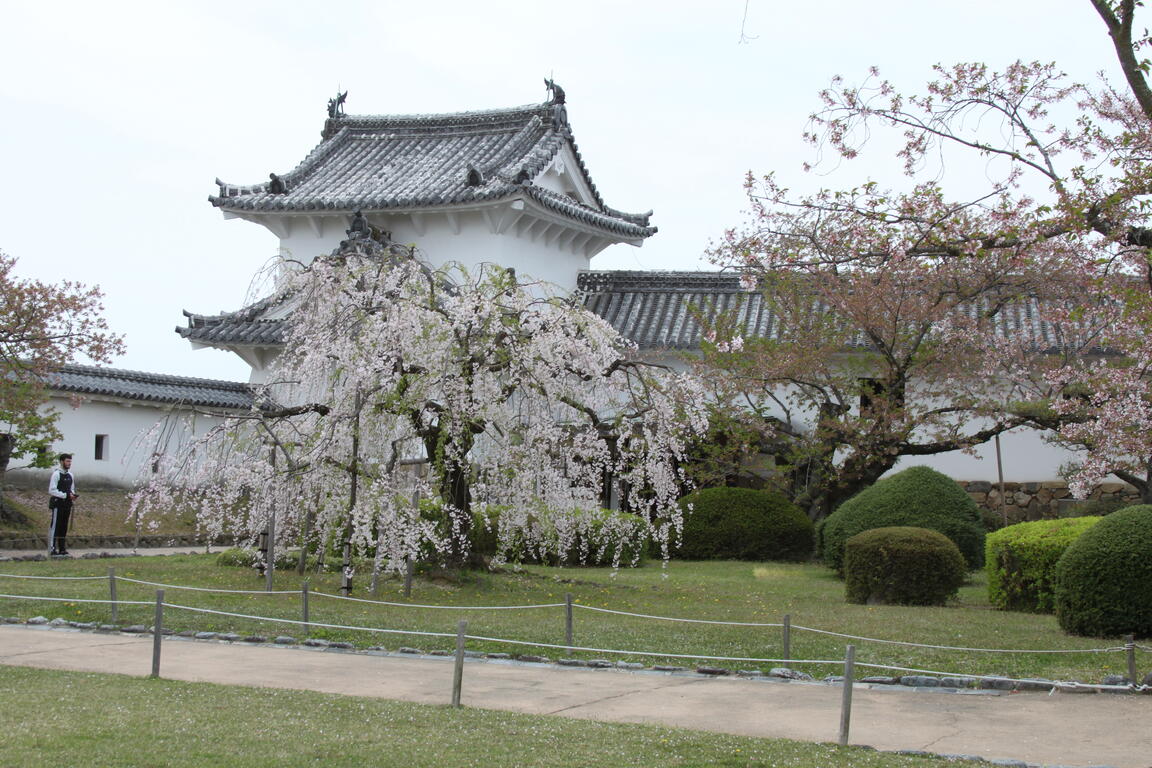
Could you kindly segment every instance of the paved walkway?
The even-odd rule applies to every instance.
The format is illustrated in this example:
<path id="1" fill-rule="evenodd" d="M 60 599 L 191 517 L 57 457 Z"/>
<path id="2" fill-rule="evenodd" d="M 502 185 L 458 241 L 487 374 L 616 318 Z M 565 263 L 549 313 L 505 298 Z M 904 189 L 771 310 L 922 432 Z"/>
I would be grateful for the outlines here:
<path id="1" fill-rule="evenodd" d="M 831 743 L 838 735 L 842 689 L 833 685 L 706 677 L 697 675 L 574 668 L 484 660 L 466 660 L 462 698 L 464 706 L 597 720 L 656 724 L 753 736 Z M 887 750 L 910 749 L 1014 759 L 1049 765 L 1083 766 L 1104 764 L 1121 768 L 1148 768 L 1152 763 L 1152 697 L 1098 694 L 956 694 L 920 692 L 904 689 L 858 687 L 853 698 L 851 742 Z M 162 646 L 161 676 L 169 679 L 309 690 L 437 704 L 450 702 L 453 665 L 450 658 L 334 652 L 315 649 L 166 638 Z M 151 672 L 152 637 L 0 624 L 0 664 L 145 676 Z"/>

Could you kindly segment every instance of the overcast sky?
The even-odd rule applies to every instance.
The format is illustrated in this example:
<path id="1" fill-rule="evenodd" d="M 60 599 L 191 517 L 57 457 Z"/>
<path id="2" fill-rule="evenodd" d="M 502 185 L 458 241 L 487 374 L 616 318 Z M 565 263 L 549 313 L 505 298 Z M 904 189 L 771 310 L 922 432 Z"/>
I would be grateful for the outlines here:
<path id="1" fill-rule="evenodd" d="M 609 206 L 628 211 L 652 210 L 660 231 L 640 248 L 616 245 L 593 259 L 597 269 L 705 269 L 708 243 L 743 220 L 743 176 L 774 170 L 796 187 L 854 184 L 867 178 L 899 185 L 898 167 L 881 156 L 856 162 L 823 179 L 799 170 L 813 154 L 800 138 L 819 91 L 837 74 L 859 81 L 873 64 L 908 91 L 924 83 L 934 62 L 984 61 L 996 68 L 1016 59 L 1053 61 L 1082 82 L 1114 69 L 1109 38 L 1087 0 L 970 0 L 959 4 L 912 0 L 830 0 L 809 4 L 763 0 L 611 2 L 304 2 L 7 2 L 0 10 L 0 249 L 18 259 L 18 274 L 52 281 L 71 279 L 103 287 L 112 328 L 126 335 L 127 351 L 116 367 L 245 381 L 249 370 L 237 357 L 215 350 L 194 351 L 172 329 L 185 323 L 181 309 L 205 314 L 240 308 L 253 275 L 276 251 L 277 239 L 256 224 L 223 218 L 205 199 L 217 191 L 213 178 L 247 185 L 290 170 L 318 143 L 329 97 L 347 89 L 349 114 L 429 113 L 505 107 L 546 101 L 542 78 L 552 75 L 567 91 L 569 120 L 590 173 Z"/>

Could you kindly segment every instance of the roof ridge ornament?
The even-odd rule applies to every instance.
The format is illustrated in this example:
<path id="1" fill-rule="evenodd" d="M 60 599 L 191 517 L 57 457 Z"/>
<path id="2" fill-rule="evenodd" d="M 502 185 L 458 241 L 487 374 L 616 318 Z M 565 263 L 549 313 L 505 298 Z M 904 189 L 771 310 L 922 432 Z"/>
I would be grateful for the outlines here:
<path id="1" fill-rule="evenodd" d="M 562 105 L 566 103 L 566 98 L 564 90 L 552 78 L 546 78 L 544 82 L 550 94 L 550 99 L 549 103 L 555 105 Z"/>
<path id="2" fill-rule="evenodd" d="M 270 194 L 277 195 L 286 194 L 288 190 L 286 184 L 278 174 L 274 173 L 269 174 L 270 181 L 268 185 L 268 191 Z"/>
<path id="3" fill-rule="evenodd" d="M 338 92 L 336 97 L 328 100 L 327 109 L 329 118 L 337 118 L 345 116 L 344 106 L 348 94 L 348 90 L 343 92 Z"/>
<path id="4" fill-rule="evenodd" d="M 567 119 L 566 106 L 566 97 L 564 89 L 551 78 L 545 78 L 544 82 L 550 94 L 549 104 L 552 108 L 552 123 L 555 130 L 569 136 L 571 132 Z"/>

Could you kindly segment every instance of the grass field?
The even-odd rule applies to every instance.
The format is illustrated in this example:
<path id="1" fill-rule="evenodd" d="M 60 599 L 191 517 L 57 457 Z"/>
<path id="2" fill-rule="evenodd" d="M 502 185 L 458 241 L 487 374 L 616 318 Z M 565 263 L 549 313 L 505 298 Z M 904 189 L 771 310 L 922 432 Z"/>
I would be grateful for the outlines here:
<path id="1" fill-rule="evenodd" d="M 658 562 L 637 569 L 551 568 L 535 566 L 495 573 L 469 573 L 458 579 L 417 577 L 411 600 L 403 600 L 398 579 L 383 580 L 377 599 L 437 607 L 399 607 L 338 600 L 313 593 L 338 593 L 338 575 L 309 574 L 311 622 L 454 634 L 458 619 L 469 620 L 468 634 L 558 645 L 564 644 L 564 608 L 558 607 L 511 610 L 447 610 L 443 607 L 521 605 L 564 602 L 565 592 L 574 595 L 575 645 L 632 653 L 576 652 L 577 657 L 695 666 L 701 663 L 738 669 L 769 669 L 771 662 L 677 660 L 671 654 L 777 659 L 782 654 L 780 629 L 662 621 L 590 611 L 588 607 L 662 616 L 737 622 L 779 622 L 786 613 L 792 615 L 792 659 L 841 660 L 847 641 L 857 645 L 858 676 L 886 673 L 860 664 L 883 664 L 947 672 L 1099 682 L 1105 675 L 1126 671 L 1123 653 L 997 654 L 906 647 L 817 634 L 797 629 L 801 626 L 882 639 L 978 648 L 1065 650 L 1104 648 L 1118 645 L 1117 639 L 1075 638 L 1062 633 L 1051 616 L 995 611 L 988 606 L 983 575 L 978 573 L 951 606 L 939 608 L 849 605 L 844 601 L 843 584 L 826 569 L 815 565 L 730 562 L 672 562 L 664 569 Z M 106 576 L 111 565 L 122 578 L 215 589 L 260 590 L 264 581 L 249 569 L 217 565 L 214 554 L 165 557 L 0 563 L 0 574 L 43 576 Z M 167 589 L 165 602 L 259 616 L 300 620 L 301 595 L 220 594 Z M 199 613 L 168 607 L 165 627 L 251 634 L 305 636 L 301 626 Z M 0 598 L 0 616 L 63 618 L 78 621 L 109 622 L 109 605 L 72 602 L 48 602 Z M 52 581 L 0 578 L 0 593 L 97 599 L 108 598 L 108 581 Z M 453 639 L 313 628 L 312 636 L 392 649 L 407 645 L 425 650 L 453 648 Z M 487 652 L 536 653 L 554 658 L 568 655 L 561 649 L 528 647 L 498 642 L 470 641 L 468 648 Z M 154 600 L 155 586 L 118 582 L 119 600 Z M 121 606 L 119 624 L 152 624 L 151 606 Z M 302 580 L 293 572 L 278 571 L 275 589 L 298 590 Z M 798 664 L 816 678 L 839 671 L 838 665 Z M 355 596 L 371 599 L 367 575 L 357 575 Z M 1141 676 L 1152 666 L 1152 653 L 1138 656 Z M 640 650 L 668 656 L 641 655 Z"/>
<path id="2" fill-rule="evenodd" d="M 883 754 L 856 748 L 714 734 L 675 729 L 432 706 L 307 692 L 198 684 L 108 675 L 0 667 L 0 730 L 4 735 L 1 760 L 6 768 L 42 768 L 45 764 L 67 766 L 198 768 L 207 765 L 234 765 L 248 768 L 400 766 L 407 768 L 453 768 L 467 766 L 522 766 L 566 768 L 619 768 L 623 766 L 757 766 L 885 768 L 925 768 L 958 764 L 937 759 Z"/>

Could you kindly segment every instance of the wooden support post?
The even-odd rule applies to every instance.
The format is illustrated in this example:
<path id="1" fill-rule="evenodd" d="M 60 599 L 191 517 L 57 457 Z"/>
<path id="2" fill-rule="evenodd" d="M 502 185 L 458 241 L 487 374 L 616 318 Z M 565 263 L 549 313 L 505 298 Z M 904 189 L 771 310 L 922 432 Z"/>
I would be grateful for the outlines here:
<path id="1" fill-rule="evenodd" d="M 1137 677 L 1135 646 L 1135 639 L 1133 634 L 1128 634 L 1125 638 L 1125 647 L 1127 659 L 1128 678 L 1132 686 L 1137 686 L 1140 682 Z"/>
<path id="2" fill-rule="evenodd" d="M 461 707 L 461 698 L 463 667 L 465 651 L 465 638 L 468 622 L 461 619 L 458 623 L 452 694 L 452 706 L 457 708 Z"/>
<path id="3" fill-rule="evenodd" d="M 114 567 L 108 567 L 109 590 L 111 605 L 111 615 L 110 624 L 118 624 L 118 613 L 117 590 L 115 571 Z"/>
<path id="4" fill-rule="evenodd" d="M 156 591 L 156 596 L 155 611 L 153 633 L 153 652 L 151 678 L 159 678 L 160 666 L 161 642 L 163 627 L 163 610 L 164 590 L 161 589 Z"/>
<path id="5" fill-rule="evenodd" d="M 574 638 L 573 598 L 571 593 L 565 593 L 565 637 L 568 655 L 571 656 L 573 652 Z"/>
<path id="6" fill-rule="evenodd" d="M 310 634 L 309 617 L 309 584 L 306 580 L 302 585 L 301 591 L 302 603 L 302 614 L 303 628 L 306 635 Z"/>
<path id="7" fill-rule="evenodd" d="M 782 637 L 782 657 L 785 659 L 784 668 L 791 668 L 790 662 L 791 656 L 791 617 L 789 613 L 783 616 Z"/>
<path id="8" fill-rule="evenodd" d="M 854 679 L 855 649 L 854 645 L 848 645 L 846 651 L 842 701 L 841 717 L 839 739 L 839 746 L 848 746 L 851 714 L 852 695 Z"/>
<path id="9" fill-rule="evenodd" d="M 273 578 L 275 567 L 275 511 L 269 521 L 267 527 L 267 541 L 266 564 L 265 570 L 266 582 L 265 588 L 267 592 L 271 592 L 273 585 Z"/>

